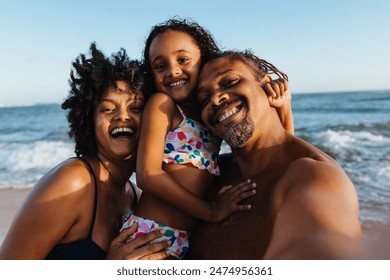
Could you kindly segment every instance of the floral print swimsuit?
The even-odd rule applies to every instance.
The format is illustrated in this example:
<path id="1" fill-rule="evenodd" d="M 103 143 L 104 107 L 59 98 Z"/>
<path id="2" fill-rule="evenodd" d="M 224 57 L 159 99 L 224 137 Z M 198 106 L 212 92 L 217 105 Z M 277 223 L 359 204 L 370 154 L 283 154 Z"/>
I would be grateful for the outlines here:
<path id="1" fill-rule="evenodd" d="M 183 120 L 178 127 L 168 132 L 166 139 L 163 160 L 165 163 L 172 164 L 181 164 L 192 163 L 195 167 L 209 171 L 212 175 L 220 175 L 217 159 L 220 147 L 219 142 L 211 133 L 204 124 L 198 122 L 186 117 L 182 109 L 178 105 L 177 107 L 183 117 Z"/>

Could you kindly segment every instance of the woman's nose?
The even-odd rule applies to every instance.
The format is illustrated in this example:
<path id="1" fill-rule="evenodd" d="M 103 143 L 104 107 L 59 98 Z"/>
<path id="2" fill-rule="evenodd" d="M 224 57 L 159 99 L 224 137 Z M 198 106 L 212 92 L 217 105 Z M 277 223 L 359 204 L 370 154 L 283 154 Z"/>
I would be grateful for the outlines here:
<path id="1" fill-rule="evenodd" d="M 121 121 L 126 121 L 130 119 L 130 113 L 126 108 L 122 108 L 117 111 L 118 113 L 116 115 L 116 119 L 120 120 Z"/>

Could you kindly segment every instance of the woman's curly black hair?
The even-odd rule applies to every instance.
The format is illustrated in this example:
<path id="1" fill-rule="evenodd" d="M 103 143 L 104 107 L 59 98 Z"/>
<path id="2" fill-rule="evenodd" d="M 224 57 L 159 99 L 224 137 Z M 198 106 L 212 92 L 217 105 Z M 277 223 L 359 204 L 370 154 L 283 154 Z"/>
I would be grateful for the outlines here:
<path id="1" fill-rule="evenodd" d="M 249 66 L 253 73 L 258 79 L 260 81 L 266 74 L 270 75 L 275 74 L 280 78 L 284 79 L 288 81 L 288 76 L 277 68 L 272 64 L 265 60 L 260 58 L 253 54 L 251 50 L 238 51 L 228 50 L 230 51 L 216 52 L 211 54 L 204 59 L 203 64 L 205 64 L 210 61 L 216 59 L 223 57 L 227 57 L 230 60 L 239 60 Z"/>
<path id="2" fill-rule="evenodd" d="M 146 41 L 143 53 L 143 58 L 148 79 L 151 83 L 149 84 L 154 85 L 153 79 L 152 75 L 151 64 L 149 57 L 149 53 L 150 47 L 154 39 L 159 35 L 168 31 L 180 31 L 185 33 L 192 37 L 195 43 L 200 49 L 202 61 L 204 57 L 206 57 L 215 52 L 219 52 L 220 50 L 211 33 L 197 23 L 188 19 L 181 19 L 178 17 L 174 17 L 164 22 L 153 26 Z"/>
<path id="3" fill-rule="evenodd" d="M 70 130 L 68 134 L 75 142 L 75 152 L 77 156 L 96 155 L 97 151 L 94 124 L 94 111 L 102 97 L 107 91 L 109 87 L 116 87 L 116 81 L 121 80 L 127 82 L 133 92 L 141 91 L 147 94 L 148 90 L 146 87 L 144 68 L 140 62 L 136 60 L 130 60 L 126 52 L 123 48 L 109 58 L 104 55 L 102 51 L 98 50 L 95 43 L 92 43 L 90 47 L 91 57 L 88 58 L 85 54 L 80 54 L 72 64 L 73 68 L 71 71 L 69 82 L 70 88 L 68 96 L 61 106 L 63 110 L 69 110 L 67 114 Z"/>

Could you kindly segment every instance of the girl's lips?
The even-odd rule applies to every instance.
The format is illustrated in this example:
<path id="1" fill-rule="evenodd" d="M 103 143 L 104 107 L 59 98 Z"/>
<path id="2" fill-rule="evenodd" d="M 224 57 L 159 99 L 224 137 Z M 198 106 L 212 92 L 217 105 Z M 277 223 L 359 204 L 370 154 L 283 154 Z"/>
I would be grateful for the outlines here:
<path id="1" fill-rule="evenodd" d="M 178 86 L 182 85 L 186 83 L 187 83 L 187 79 L 183 79 L 173 82 L 168 83 L 168 86 L 172 88 Z"/>

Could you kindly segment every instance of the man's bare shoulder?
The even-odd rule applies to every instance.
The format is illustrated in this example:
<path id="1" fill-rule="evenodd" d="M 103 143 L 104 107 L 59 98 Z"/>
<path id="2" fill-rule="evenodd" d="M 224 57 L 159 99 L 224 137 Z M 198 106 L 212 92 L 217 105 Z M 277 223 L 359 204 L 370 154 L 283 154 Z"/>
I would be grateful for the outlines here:
<path id="1" fill-rule="evenodd" d="M 316 153 L 313 157 L 302 157 L 291 162 L 278 184 L 274 200 L 275 222 L 272 241 L 267 254 L 267 258 L 287 258 L 284 254 L 286 248 L 294 248 L 297 243 L 299 248 L 309 239 L 314 238 L 312 247 L 302 254 L 301 249 L 292 251 L 293 258 L 315 258 L 322 256 L 333 258 L 339 255 L 334 256 L 323 250 L 322 244 L 333 236 L 337 240 L 343 240 L 342 244 L 349 240 L 353 243 L 360 238 L 361 232 L 359 221 L 359 208 L 357 195 L 353 184 L 341 167 L 335 161 Z"/>
<path id="2" fill-rule="evenodd" d="M 301 185 L 301 183 L 312 184 L 317 184 L 333 186 L 338 185 L 350 186 L 353 185 L 351 181 L 345 172 L 339 164 L 334 160 L 321 154 L 314 154 L 307 157 L 302 157 L 295 160 L 291 162 L 286 171 L 284 175 L 284 179 L 290 182 L 291 185 Z"/>

